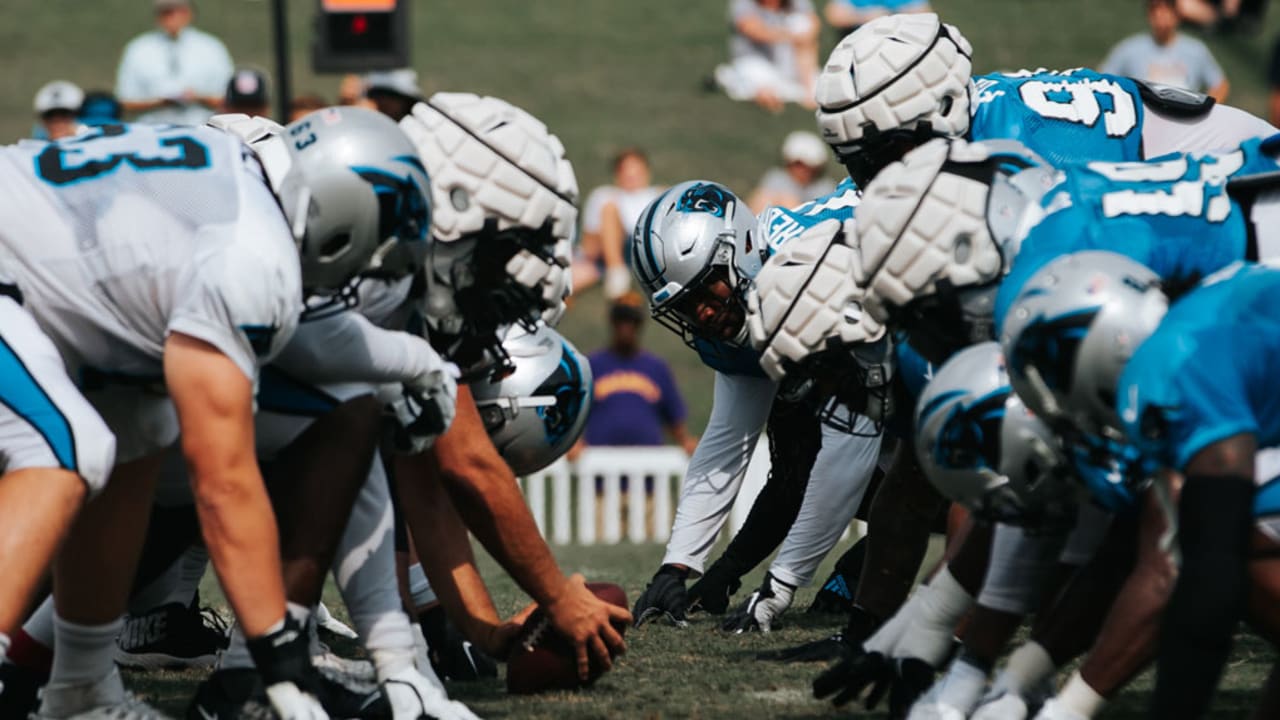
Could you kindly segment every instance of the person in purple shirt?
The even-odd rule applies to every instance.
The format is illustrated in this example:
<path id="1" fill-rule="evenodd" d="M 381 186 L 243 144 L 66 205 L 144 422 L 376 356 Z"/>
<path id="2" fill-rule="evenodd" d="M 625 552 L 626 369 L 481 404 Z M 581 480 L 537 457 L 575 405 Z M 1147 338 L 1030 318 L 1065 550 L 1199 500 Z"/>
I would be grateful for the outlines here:
<path id="1" fill-rule="evenodd" d="M 593 407 L 586 426 L 583 444 L 597 446 L 652 446 L 665 444 L 664 433 L 691 454 L 698 440 L 688 434 L 685 425 L 687 412 L 669 367 L 663 359 L 641 347 L 640 340 L 644 314 L 636 293 L 628 293 L 610 307 L 609 318 L 611 331 L 609 345 L 589 355 L 594 382 Z"/>

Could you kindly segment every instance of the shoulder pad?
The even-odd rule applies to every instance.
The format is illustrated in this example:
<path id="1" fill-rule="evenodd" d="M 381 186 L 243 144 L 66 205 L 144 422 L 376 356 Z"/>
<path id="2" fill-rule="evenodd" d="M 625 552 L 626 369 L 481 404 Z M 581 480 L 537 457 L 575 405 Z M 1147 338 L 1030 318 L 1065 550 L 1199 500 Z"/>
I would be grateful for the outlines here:
<path id="1" fill-rule="evenodd" d="M 284 130 L 283 126 L 270 119 L 261 117 L 253 117 L 243 114 L 218 114 L 210 118 L 206 123 L 210 126 L 241 138 L 246 144 L 252 144 L 268 137 L 282 134 Z"/>
<path id="2" fill-rule="evenodd" d="M 1180 118 L 1196 118 L 1207 114 L 1216 102 L 1215 98 L 1199 93 L 1168 85 L 1132 78 L 1137 85 L 1144 105 L 1160 113 Z"/>

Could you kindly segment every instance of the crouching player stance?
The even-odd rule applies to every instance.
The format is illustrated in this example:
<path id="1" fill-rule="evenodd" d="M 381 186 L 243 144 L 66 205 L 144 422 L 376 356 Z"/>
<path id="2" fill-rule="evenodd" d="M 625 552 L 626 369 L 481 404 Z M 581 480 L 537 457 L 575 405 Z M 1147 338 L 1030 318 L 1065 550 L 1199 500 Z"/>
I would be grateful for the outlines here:
<path id="1" fill-rule="evenodd" d="M 1266 360 L 1280 340 L 1280 271 L 1238 262 L 1209 277 L 1181 298 L 1167 296 L 1156 273 L 1127 258 L 1107 252 L 1082 252 L 1054 260 L 1032 275 L 1011 306 L 1001 334 L 1015 391 L 1067 437 L 1087 431 L 1134 444 L 1151 465 L 1176 472 L 1182 483 L 1175 519 L 1180 570 L 1161 620 L 1158 648 L 1158 677 L 1151 709 L 1152 717 L 1204 717 L 1230 650 L 1234 626 L 1243 616 L 1274 642 L 1277 638 L 1276 592 L 1280 591 L 1280 568 L 1274 556 L 1280 541 L 1270 521 L 1276 512 L 1277 484 L 1254 466 L 1257 450 L 1280 444 L 1280 405 Z M 1065 707 L 1061 696 L 1045 706 L 1043 718 L 1090 718 L 1103 699 L 1096 695 L 1082 706 Z"/>
<path id="2" fill-rule="evenodd" d="M 354 171 L 342 187 L 312 185 L 318 173 L 341 174 L 338 168 L 390 161 L 360 154 L 373 138 L 399 133 L 393 124 L 370 112 L 330 109 L 287 147 L 296 165 L 289 187 L 269 187 L 257 158 L 237 139 L 214 129 L 108 125 L 63 143 L 19 145 L 0 152 L 0 169 L 9 192 L 0 207 L 4 261 L 37 321 L 120 440 L 117 463 L 106 490 L 86 506 L 65 542 L 55 567 L 56 640 L 51 680 L 43 696 L 39 717 L 154 717 L 156 712 L 126 696 L 112 660 L 163 450 L 181 436 L 206 546 L 277 712 L 285 717 L 325 717 L 314 697 L 315 679 L 302 632 L 286 611 L 276 526 L 253 452 L 254 389 L 259 369 L 294 334 L 304 289 L 335 289 L 326 280 L 344 281 L 368 265 L 370 248 L 352 249 L 350 234 L 331 213 L 342 213 L 341 204 L 319 201 L 328 192 L 375 195 L 376 189 Z M 318 262 L 332 272 L 315 275 Z"/>
<path id="3" fill-rule="evenodd" d="M 0 464 L 5 472 L 0 478 L 0 571 L 8 579 L 0 596 L 0 663 L 4 660 L 7 649 L 57 549 L 85 499 L 101 491 L 115 459 L 115 438 L 97 413 L 68 378 L 61 356 L 30 314 L 21 307 L 16 284 L 3 283 L 4 296 L 0 298 L 0 361 L 6 370 L 0 397 Z M 0 229 L 0 242 L 7 242 L 6 232 Z"/>
<path id="4" fill-rule="evenodd" d="M 779 386 L 764 371 L 747 338 L 745 298 L 748 285 L 768 257 L 816 223 L 852 217 L 857 193 L 847 181 L 831 196 L 790 210 L 770 207 L 758 221 L 729 189 L 711 182 L 691 181 L 676 185 L 652 203 L 642 215 L 631 241 L 632 269 L 650 299 L 655 319 L 677 331 L 715 373 L 715 398 L 711 418 L 693 454 L 663 564 L 636 603 L 636 623 L 663 617 L 682 626 L 690 609 L 724 614 L 741 576 L 763 561 L 779 543 L 784 543 L 763 584 L 723 626 L 727 631 L 766 630 L 789 606 L 796 587 L 806 585 L 855 512 L 874 472 L 880 445 L 880 429 L 865 417 L 840 412 L 840 418 L 821 418 L 817 408 L 779 394 Z M 701 573 L 737 494 L 759 435 L 767 427 L 771 460 L 769 478 L 743 526 L 722 556 L 686 591 L 686 578 Z"/>

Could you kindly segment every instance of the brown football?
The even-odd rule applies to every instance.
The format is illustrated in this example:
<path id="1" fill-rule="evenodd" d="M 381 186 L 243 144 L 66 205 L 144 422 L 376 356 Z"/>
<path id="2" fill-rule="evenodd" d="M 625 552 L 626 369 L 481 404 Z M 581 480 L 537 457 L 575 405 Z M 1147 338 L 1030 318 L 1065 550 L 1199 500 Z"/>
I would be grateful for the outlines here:
<path id="1" fill-rule="evenodd" d="M 508 693 L 528 694 L 552 690 L 576 689 L 585 685 L 579 680 L 573 647 L 568 639 L 553 629 L 545 613 L 539 607 L 531 614 L 522 627 L 516 646 L 508 660 L 506 680 Z M 586 583 L 586 587 L 601 599 L 626 609 L 628 605 L 626 594 L 619 585 L 608 583 Z M 605 672 L 593 658 L 588 685 Z M 625 634 L 626 624 L 614 621 L 613 626 L 620 634 Z"/>

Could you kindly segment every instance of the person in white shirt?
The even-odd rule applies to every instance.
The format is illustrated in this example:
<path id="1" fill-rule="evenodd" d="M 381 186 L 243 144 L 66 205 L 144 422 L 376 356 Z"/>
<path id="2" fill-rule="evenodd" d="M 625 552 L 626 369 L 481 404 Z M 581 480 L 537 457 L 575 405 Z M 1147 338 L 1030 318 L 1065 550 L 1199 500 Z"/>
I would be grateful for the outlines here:
<path id="1" fill-rule="evenodd" d="M 1225 101 L 1229 90 L 1229 83 L 1223 71 L 1207 47 L 1200 41 L 1177 32 L 1179 19 L 1174 0 L 1148 0 L 1146 7 L 1150 32 L 1133 35 L 1115 46 L 1104 61 L 1100 69 L 1104 73 L 1120 75 L 1204 93 L 1221 102 Z"/>
<path id="2" fill-rule="evenodd" d="M 220 108 L 225 91 L 234 71 L 232 60 L 224 44 L 218 38 L 190 26 L 195 12 L 190 0 L 153 0 L 157 28 L 135 38 L 126 46 L 117 71 L 116 93 L 127 112 L 137 114 L 136 123 L 194 125 L 201 124 Z"/>
<path id="3" fill-rule="evenodd" d="M 631 277 L 623 256 L 623 246 L 643 210 L 662 190 L 652 184 L 649 161 L 644 151 L 635 146 L 619 151 L 613 162 L 613 184 L 600 186 L 589 193 L 583 207 L 580 246 L 573 263 L 574 287 L 582 289 L 603 281 L 606 297 L 619 298 L 629 290 Z"/>

